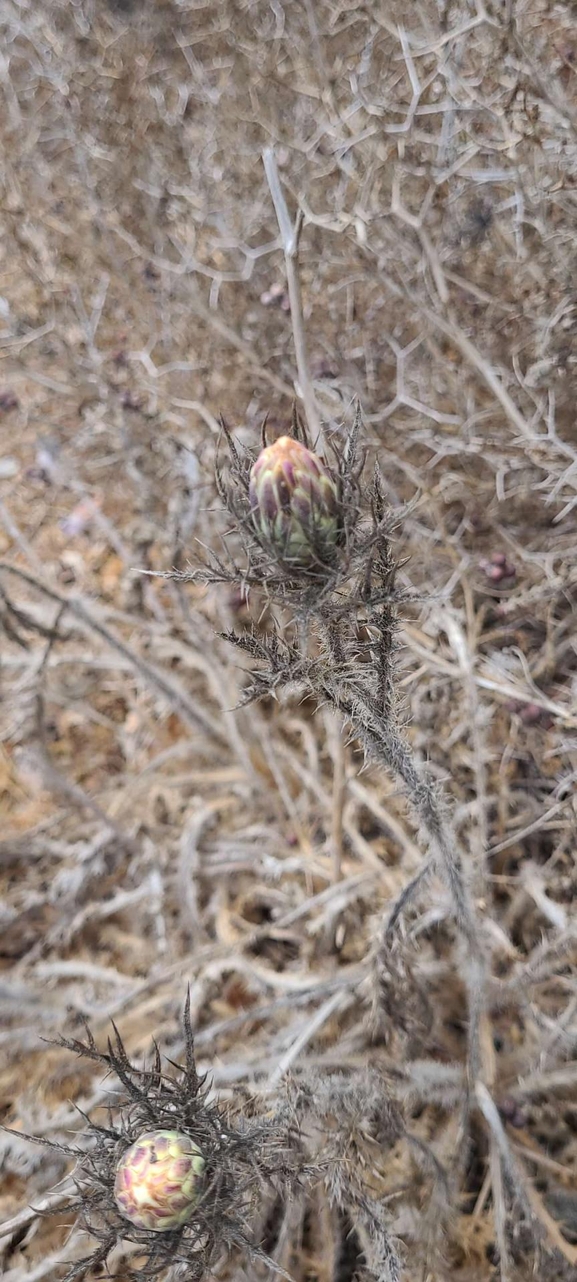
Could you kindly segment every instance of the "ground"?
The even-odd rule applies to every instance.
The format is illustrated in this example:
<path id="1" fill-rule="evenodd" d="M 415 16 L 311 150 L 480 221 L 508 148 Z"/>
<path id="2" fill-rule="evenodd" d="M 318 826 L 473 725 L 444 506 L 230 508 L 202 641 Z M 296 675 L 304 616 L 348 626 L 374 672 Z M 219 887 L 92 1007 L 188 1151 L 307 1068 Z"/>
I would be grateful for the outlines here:
<path id="1" fill-rule="evenodd" d="M 430 1184 L 401 1144 L 376 1166 L 408 1282 L 571 1277 L 577 1263 L 577 1145 L 575 860 L 576 662 L 574 617 L 577 492 L 576 360 L 577 35 L 572 1 L 451 2 L 234 0 L 1 0 L 0 485 L 1 756 L 0 1105 L 4 1125 L 51 1141 L 69 1137 L 107 1095 L 98 1072 L 45 1039 L 77 1035 L 84 1017 L 102 1046 L 115 1019 L 131 1056 L 150 1055 L 154 1038 L 173 1059 L 182 1053 L 181 1012 L 189 984 L 198 1058 L 225 1103 L 246 1089 L 276 1092 L 314 1070 L 374 1068 L 392 1082 L 409 1127 L 453 1173 L 451 1221 L 440 1256 L 422 1244 Z M 281 238 L 261 156 L 272 147 L 290 216 L 303 211 L 298 260 L 309 393 L 330 437 L 342 444 L 360 402 L 368 467 L 378 460 L 388 504 L 401 515 L 393 546 L 405 592 L 395 669 L 399 717 L 416 753 L 445 790 L 492 969 L 481 1018 L 482 1071 L 464 1145 L 456 1084 L 467 1062 L 466 952 L 442 878 L 432 881 L 402 925 L 402 950 L 429 1013 L 425 1022 L 393 981 L 379 985 L 379 941 L 390 904 L 420 868 L 424 848 L 397 780 L 365 762 L 358 742 L 325 706 L 287 696 L 239 709 L 248 666 L 220 634 L 268 622 L 236 585 L 188 585 L 139 573 L 197 565 L 207 544 L 220 549 L 227 526 L 213 480 L 221 414 L 238 442 L 256 448 L 265 415 L 269 440 L 289 430 L 293 400 L 304 411 Z M 61 1155 L 6 1134 L 1 1140 L 0 1249 L 6 1282 L 58 1277 L 58 1262 L 84 1250 L 65 1211 L 43 1219 L 32 1213 L 69 1169 Z M 362 1245 L 329 1208 L 321 1237 L 304 1200 L 266 1231 L 274 1258 L 296 1278 L 352 1278 Z M 109 1266 L 122 1277 L 122 1249 Z"/>

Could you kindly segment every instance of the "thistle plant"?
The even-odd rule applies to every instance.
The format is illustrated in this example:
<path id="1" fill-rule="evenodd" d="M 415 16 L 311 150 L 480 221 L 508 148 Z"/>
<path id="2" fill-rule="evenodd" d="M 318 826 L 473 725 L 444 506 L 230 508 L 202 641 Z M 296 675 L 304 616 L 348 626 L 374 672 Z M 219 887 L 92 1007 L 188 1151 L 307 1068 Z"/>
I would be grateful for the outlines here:
<path id="1" fill-rule="evenodd" d="M 397 588 L 392 538 L 403 513 L 392 513 L 385 500 L 385 489 L 378 465 L 368 477 L 359 447 L 362 427 L 360 409 L 341 449 L 332 448 L 331 467 L 315 454 L 295 411 L 291 435 L 269 445 L 263 428 L 260 454 L 240 449 L 227 425 L 222 424 L 229 451 L 228 474 L 218 464 L 215 477 L 220 496 L 233 521 L 232 537 L 235 542 L 227 557 L 211 556 L 203 567 L 173 577 L 218 582 L 241 582 L 290 612 L 277 612 L 275 626 L 264 636 L 255 630 L 227 634 L 227 639 L 252 657 L 253 670 L 243 696 L 246 702 L 277 692 L 283 686 L 312 697 L 339 712 L 363 746 L 367 759 L 385 768 L 402 784 L 414 813 L 424 849 L 422 867 L 390 909 L 378 950 L 378 988 L 394 965 L 393 953 L 399 920 L 435 870 L 450 892 L 455 920 L 468 948 L 465 974 L 469 995 L 469 1076 L 472 1081 L 481 1069 L 479 1031 L 485 983 L 485 956 L 480 929 L 445 800 L 400 731 L 395 697 L 394 668 L 398 607 L 408 596 Z"/>
<path id="2" fill-rule="evenodd" d="M 233 519 L 234 536 L 239 538 L 244 556 L 240 560 L 230 546 L 224 558 L 210 551 L 206 565 L 197 571 L 176 572 L 171 577 L 245 584 L 247 589 L 262 589 L 270 599 L 288 605 L 300 620 L 329 602 L 342 578 L 353 574 L 367 547 L 368 530 L 359 528 L 360 511 L 358 485 L 360 467 L 356 454 L 358 432 L 355 428 L 342 454 L 335 451 L 329 465 L 314 449 L 302 424 L 294 411 L 291 432 L 270 444 L 263 426 L 261 451 L 240 450 L 224 420 L 221 428 L 229 450 L 226 470 L 218 459 L 214 475 L 221 500 Z M 389 529 L 390 514 L 385 523 Z"/>
<path id="3" fill-rule="evenodd" d="M 227 552 L 190 572 L 171 574 L 181 580 L 239 583 L 274 603 L 267 632 L 254 628 L 225 636 L 253 660 L 244 693 L 246 702 L 276 693 L 282 687 L 333 707 L 350 726 L 369 760 L 387 769 L 403 784 L 418 825 L 423 848 L 423 866 L 389 910 L 376 951 L 373 988 L 376 1019 L 395 998 L 401 1021 L 427 1028 L 429 1012 L 399 945 L 399 922 L 434 870 L 445 882 L 451 896 L 455 921 L 467 946 L 464 974 L 467 986 L 469 1038 L 467 1112 L 486 1098 L 481 1032 L 485 986 L 485 961 L 481 933 L 445 803 L 399 729 L 394 682 L 397 612 L 406 597 L 397 587 L 392 535 L 401 515 L 390 511 L 378 466 L 365 481 L 359 447 L 361 420 L 358 412 L 351 432 L 328 464 L 313 448 L 295 415 L 291 435 L 271 444 L 263 437 L 260 453 L 240 449 L 223 423 L 229 450 L 227 468 L 217 467 L 217 487 L 232 521 Z M 121 1080 L 126 1092 L 118 1120 L 87 1132 L 96 1142 L 77 1156 L 80 1222 L 100 1243 L 89 1258 L 73 1265 L 66 1282 L 107 1261 L 115 1245 L 128 1242 L 145 1257 L 145 1265 L 127 1276 L 152 1280 L 173 1266 L 170 1276 L 193 1282 L 216 1268 L 224 1253 L 236 1251 L 274 1267 L 263 1250 L 263 1227 L 272 1195 L 295 1197 L 311 1178 L 324 1185 L 330 1205 L 352 1217 L 361 1235 L 368 1266 L 380 1282 L 398 1282 L 401 1270 L 384 1208 L 365 1186 L 363 1173 L 374 1159 L 362 1149 L 351 1159 L 350 1137 L 360 1117 L 371 1116 L 379 1152 L 401 1139 L 410 1144 L 432 1182 L 431 1240 L 442 1234 L 448 1202 L 445 1174 L 425 1144 L 408 1135 L 399 1109 L 381 1079 L 364 1080 L 361 1073 L 298 1085 L 283 1101 L 264 1097 L 251 1114 L 230 1115 L 210 1100 L 195 1065 L 189 1013 L 185 1016 L 186 1064 L 177 1078 L 166 1076 L 158 1054 L 152 1070 L 139 1072 L 129 1062 L 119 1037 L 104 1056 L 90 1039 L 65 1045 L 106 1065 Z M 318 1149 L 322 1118 L 335 1142 Z"/>
<path id="4" fill-rule="evenodd" d="M 391 1082 L 374 1069 L 362 1069 L 352 1076 L 339 1073 L 310 1074 L 288 1084 L 281 1094 L 241 1095 L 237 1104 L 225 1107 L 210 1099 L 210 1083 L 197 1072 L 188 999 L 184 1011 L 185 1062 L 164 1067 L 158 1048 L 151 1067 L 139 1068 L 129 1060 L 118 1030 L 106 1051 L 99 1050 L 87 1025 L 84 1040 L 60 1038 L 57 1044 L 102 1068 L 121 1085 L 111 1096 L 107 1125 L 85 1118 L 86 1128 L 77 1147 L 43 1139 L 36 1142 L 64 1153 L 75 1161 L 74 1178 L 76 1193 L 65 1205 L 77 1218 L 77 1226 L 97 1242 L 92 1252 L 71 1264 L 62 1282 L 75 1282 L 100 1275 L 118 1249 L 123 1250 L 123 1282 L 193 1282 L 217 1274 L 230 1256 L 277 1275 L 289 1276 L 263 1245 L 264 1230 L 282 1204 L 305 1207 L 308 1198 L 318 1199 L 354 1225 L 371 1271 L 380 1282 L 400 1282 L 400 1261 L 391 1234 L 388 1207 L 365 1189 L 364 1171 L 374 1170 L 376 1150 L 385 1162 L 392 1147 L 405 1142 L 414 1165 L 432 1181 L 432 1195 L 446 1189 L 446 1175 L 430 1150 L 407 1131 L 401 1106 L 391 1093 Z M 125 1261 L 133 1254 L 134 1268 Z"/>
<path id="5" fill-rule="evenodd" d="M 130 1061 L 118 1031 L 105 1052 L 99 1050 L 87 1026 L 85 1040 L 60 1039 L 58 1045 L 91 1060 L 119 1081 L 122 1090 L 111 1103 L 107 1125 L 89 1120 L 80 1145 L 48 1144 L 74 1159 L 77 1194 L 67 1205 L 77 1216 L 79 1225 L 97 1244 L 89 1255 L 73 1263 L 65 1275 L 65 1282 L 75 1282 L 99 1271 L 120 1244 L 139 1259 L 138 1266 L 123 1268 L 123 1279 L 147 1282 L 168 1276 L 194 1282 L 210 1272 L 216 1262 L 236 1249 L 253 1260 L 269 1262 L 253 1226 L 256 1209 L 272 1195 L 291 1188 L 306 1172 L 299 1138 L 289 1113 L 223 1108 L 209 1098 L 209 1083 L 197 1072 L 190 1015 L 189 1000 L 184 1011 L 185 1062 L 168 1072 L 157 1049 L 151 1067 L 139 1068 Z"/>

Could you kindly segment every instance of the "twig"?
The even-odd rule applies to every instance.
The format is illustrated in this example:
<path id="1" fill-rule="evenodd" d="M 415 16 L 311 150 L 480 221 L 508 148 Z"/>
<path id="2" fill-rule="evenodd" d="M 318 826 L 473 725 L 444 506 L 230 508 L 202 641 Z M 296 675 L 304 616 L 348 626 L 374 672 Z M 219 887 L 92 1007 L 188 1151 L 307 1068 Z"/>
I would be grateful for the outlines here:
<path id="1" fill-rule="evenodd" d="M 294 226 L 291 222 L 281 185 L 273 147 L 263 151 L 263 163 L 279 226 L 284 254 L 291 313 L 291 318 L 299 383 L 309 430 L 318 451 L 323 452 L 324 440 L 323 429 L 308 365 L 300 283 L 298 268 L 298 247 L 303 218 L 302 211 L 298 213 Z"/>
<path id="2" fill-rule="evenodd" d="M 350 1006 L 356 1001 L 354 994 L 338 991 L 330 996 L 305 1024 L 301 1032 L 292 1044 L 289 1049 L 279 1060 L 269 1079 L 269 1085 L 275 1085 L 279 1082 L 307 1045 L 333 1014 Z"/>
<path id="3" fill-rule="evenodd" d="M 15 546 L 20 548 L 21 551 L 35 571 L 40 574 L 44 574 L 44 568 L 33 547 L 25 536 L 23 535 L 11 514 L 4 504 L 0 500 L 0 520 L 4 526 L 9 537 L 13 542 Z"/>
<path id="4" fill-rule="evenodd" d="M 190 301 L 193 311 L 199 316 L 229 344 L 241 353 L 254 376 L 260 381 L 266 382 L 282 395 L 292 396 L 293 389 L 275 374 L 266 368 L 255 356 L 249 344 L 210 307 L 202 299 L 199 291 L 191 281 Z M 150 253 L 125 229 L 114 224 L 105 227 L 125 242 L 139 257 L 156 266 L 162 271 L 180 276 L 189 275 L 195 271 L 198 265 L 186 262 L 174 263 L 169 260 Z M 156 377 L 158 372 L 151 359 L 145 360 L 145 353 L 140 352 L 133 354 L 133 359 L 140 359 L 145 365 L 149 373 Z"/>
<path id="5" fill-rule="evenodd" d="M 9 1219 L 0 1224 L 0 1242 L 4 1239 L 9 1238 L 31 1223 L 38 1217 L 68 1201 L 75 1187 L 74 1182 L 67 1176 L 64 1181 L 57 1185 L 34 1206 L 28 1206 Z"/>
<path id="6" fill-rule="evenodd" d="M 97 633 L 115 650 L 129 660 L 132 667 L 138 671 L 176 707 L 185 721 L 196 728 L 200 727 L 219 743 L 226 742 L 225 736 L 217 729 L 212 718 L 203 711 L 185 692 L 145 659 L 138 655 L 123 641 L 114 634 L 91 613 L 83 603 L 73 598 L 67 598 L 46 585 L 32 575 L 17 567 L 3 561 L 0 564 L 0 570 L 19 578 L 52 600 L 65 607 L 87 627 Z"/>
<path id="7" fill-rule="evenodd" d="M 180 842 L 178 877 L 181 918 L 188 932 L 192 934 L 195 942 L 199 939 L 201 929 L 198 896 L 201 863 L 199 849 L 199 843 L 205 829 L 214 820 L 217 806 L 213 805 L 204 806 L 193 815 L 183 829 Z"/>
<path id="8" fill-rule="evenodd" d="M 327 710 L 325 721 L 329 735 L 333 767 L 331 822 L 331 838 L 333 869 L 333 878 L 336 883 L 340 879 L 342 867 L 343 849 L 344 807 L 347 788 L 346 765 L 346 754 L 341 719 Z"/>
<path id="9" fill-rule="evenodd" d="M 491 1095 L 486 1086 L 482 1082 L 477 1082 L 475 1088 L 475 1094 L 478 1106 L 487 1124 L 490 1134 L 494 1139 L 504 1172 L 508 1175 L 511 1186 L 527 1211 L 528 1203 L 525 1185 L 522 1175 L 511 1149 L 499 1112 Z"/>

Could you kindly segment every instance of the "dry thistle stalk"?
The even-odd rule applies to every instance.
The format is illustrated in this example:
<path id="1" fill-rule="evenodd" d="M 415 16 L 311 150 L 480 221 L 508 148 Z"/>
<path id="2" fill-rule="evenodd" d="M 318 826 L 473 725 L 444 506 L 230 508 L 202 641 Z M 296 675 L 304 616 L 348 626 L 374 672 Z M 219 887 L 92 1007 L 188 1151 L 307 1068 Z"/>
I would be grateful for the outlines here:
<path id="1" fill-rule="evenodd" d="M 332 484 L 330 509 L 326 504 L 326 482 L 318 483 L 321 469 L 296 503 L 292 499 L 298 487 L 294 470 L 284 471 L 283 461 L 297 456 L 311 478 L 311 446 L 295 415 L 293 422 L 293 446 L 284 439 L 274 450 L 263 437 L 260 460 L 249 451 L 241 450 L 223 423 L 230 453 L 227 479 L 217 467 L 217 487 L 233 522 L 234 551 L 178 578 L 214 582 L 243 583 L 245 592 L 253 589 L 282 609 L 270 612 L 267 633 L 255 629 L 226 635 L 228 640 L 245 651 L 253 662 L 244 698 L 248 702 L 284 689 L 331 706 L 345 718 L 371 761 L 381 766 L 402 783 L 417 824 L 423 848 L 423 865 L 390 907 L 377 948 L 374 989 L 376 1012 L 398 1028 L 398 1001 L 407 1015 L 407 1034 L 416 1035 L 415 1050 L 418 1054 L 419 1026 L 425 1034 L 430 1022 L 426 998 L 417 988 L 398 927 L 401 919 L 435 871 L 450 892 L 453 916 L 461 938 L 461 972 L 465 987 L 468 1043 L 467 1070 L 463 1078 L 461 1125 L 455 1172 L 464 1165 L 469 1134 L 468 1117 L 492 1086 L 490 1046 L 480 1030 L 487 1008 L 487 968 L 484 932 L 473 902 L 444 796 L 420 764 L 399 728 L 394 687 L 394 663 L 398 605 L 407 596 L 397 589 L 391 534 L 399 519 L 388 510 L 378 466 L 368 484 L 360 481 L 363 465 L 359 457 L 360 416 L 359 412 L 342 450 L 335 450 L 329 476 Z M 309 529 L 317 530 L 332 521 L 329 553 L 308 556 Z M 396 1265 L 384 1264 L 385 1246 L 381 1252 L 382 1277 L 394 1277 Z M 268 486 L 257 479 L 271 475 L 276 479 Z M 239 541 L 245 556 L 237 556 Z M 316 526 L 311 514 L 317 505 Z"/>

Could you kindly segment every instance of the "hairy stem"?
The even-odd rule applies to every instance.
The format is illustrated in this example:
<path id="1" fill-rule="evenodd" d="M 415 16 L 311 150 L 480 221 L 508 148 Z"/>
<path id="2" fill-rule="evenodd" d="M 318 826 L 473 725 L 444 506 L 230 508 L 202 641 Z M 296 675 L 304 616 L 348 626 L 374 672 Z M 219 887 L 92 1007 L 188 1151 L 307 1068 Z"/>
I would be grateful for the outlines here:
<path id="1" fill-rule="evenodd" d="M 481 926 L 468 889 L 461 860 L 450 825 L 433 784 L 417 763 L 410 747 L 391 720 L 382 717 L 372 705 L 372 700 L 353 682 L 336 679 L 326 684 L 324 692 L 350 721 L 369 755 L 403 781 L 410 802 L 428 840 L 432 859 L 451 894 L 455 917 L 468 945 L 467 981 L 469 997 L 469 1068 L 473 1080 L 478 1077 L 480 1065 L 479 1025 L 483 1009 L 486 968 Z M 419 875 L 411 884 L 415 888 L 422 883 Z"/>

